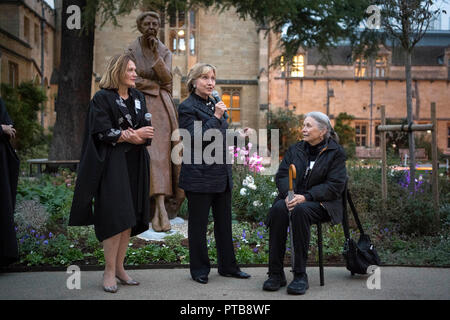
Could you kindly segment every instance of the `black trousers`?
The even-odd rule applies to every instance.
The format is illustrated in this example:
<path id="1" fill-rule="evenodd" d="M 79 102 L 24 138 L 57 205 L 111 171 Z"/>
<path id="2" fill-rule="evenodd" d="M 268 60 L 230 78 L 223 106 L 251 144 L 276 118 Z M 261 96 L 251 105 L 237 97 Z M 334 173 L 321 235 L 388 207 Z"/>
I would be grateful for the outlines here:
<path id="1" fill-rule="evenodd" d="M 206 238 L 209 213 L 211 206 L 214 220 L 214 233 L 216 242 L 218 266 L 219 273 L 234 273 L 239 271 L 236 260 L 232 240 L 232 231 L 231 226 L 232 222 L 231 209 L 231 192 L 228 187 L 225 192 L 219 193 L 202 193 L 185 191 L 188 202 L 188 210 L 189 214 L 188 223 L 188 231 L 190 262 L 190 271 L 193 278 L 203 275 L 208 275 L 211 267 L 208 255 L 207 242 Z"/>
<path id="2" fill-rule="evenodd" d="M 311 225 L 320 222 L 326 222 L 331 220 L 326 210 L 321 206 L 319 202 L 305 202 L 295 206 L 291 213 L 292 217 L 292 227 L 294 246 L 294 272 L 299 273 L 306 272 L 306 264 L 308 256 L 308 252 L 310 239 L 310 229 Z M 283 269 L 283 264 L 286 248 L 287 234 L 287 230 L 289 226 L 289 221 L 288 210 L 284 199 L 276 201 L 269 212 L 268 222 L 269 228 L 269 273 L 280 273 Z"/>

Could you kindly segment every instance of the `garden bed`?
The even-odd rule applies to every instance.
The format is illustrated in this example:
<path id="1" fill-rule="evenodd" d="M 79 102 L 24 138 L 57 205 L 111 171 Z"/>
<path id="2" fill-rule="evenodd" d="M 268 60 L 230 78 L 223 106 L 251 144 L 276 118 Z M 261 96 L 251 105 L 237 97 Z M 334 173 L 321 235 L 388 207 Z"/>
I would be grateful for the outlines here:
<path id="1" fill-rule="evenodd" d="M 386 212 L 382 212 L 380 178 L 381 171 L 376 162 L 361 161 L 347 164 L 350 190 L 365 230 L 371 237 L 380 255 L 383 265 L 450 266 L 450 185 L 445 176 L 440 178 L 440 226 L 435 226 L 430 194 L 429 174 L 421 173 L 416 177 L 416 196 L 410 197 L 407 184 L 412 183 L 407 173 L 393 170 L 388 175 L 389 195 Z M 8 270 L 47 270 L 55 268 L 63 268 L 75 264 L 83 268 L 102 268 L 104 260 L 101 244 L 96 239 L 93 227 L 67 227 L 76 175 L 68 170 L 61 170 L 55 174 L 44 174 L 38 178 L 20 177 L 15 217 L 20 260 Z M 233 170 L 234 183 L 232 209 L 233 221 L 232 230 L 237 262 L 243 266 L 266 266 L 268 262 L 268 231 L 263 222 L 276 194 L 276 188 L 273 176 L 267 176 L 247 167 L 234 165 Z M 142 240 L 136 237 L 131 238 L 125 262 L 128 268 L 185 268 L 189 263 L 188 241 L 181 235 L 167 236 L 164 242 Z M 324 260 L 326 265 L 344 265 L 342 254 L 344 239 L 342 227 L 323 224 Z M 213 231 L 213 221 L 208 225 L 208 251 L 213 266 L 217 261 Z M 317 264 L 315 225 L 312 229 L 309 264 Z M 359 238 L 356 226 L 350 221 L 352 238 Z M 186 202 L 182 205 L 179 215 L 186 219 L 187 207 Z M 289 265 L 290 259 L 288 250 L 285 263 Z"/>

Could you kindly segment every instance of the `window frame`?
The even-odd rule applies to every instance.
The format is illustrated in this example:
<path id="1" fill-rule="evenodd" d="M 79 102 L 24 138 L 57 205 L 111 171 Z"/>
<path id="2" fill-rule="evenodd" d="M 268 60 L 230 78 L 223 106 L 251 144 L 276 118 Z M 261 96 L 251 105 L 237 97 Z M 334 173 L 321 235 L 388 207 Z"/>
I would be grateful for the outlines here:
<path id="1" fill-rule="evenodd" d="M 229 102 L 230 100 L 230 105 L 228 106 L 227 104 L 228 112 L 228 123 L 231 124 L 240 124 L 242 121 L 242 107 L 241 109 L 242 102 L 241 97 L 242 99 L 242 88 L 232 87 L 223 87 L 221 88 L 222 94 L 222 101 L 225 95 L 229 95 L 230 97 Z M 237 96 L 239 100 L 239 107 L 237 108 L 233 106 L 233 96 Z M 235 112 L 238 111 L 239 113 L 239 121 L 233 122 L 233 112 Z"/>

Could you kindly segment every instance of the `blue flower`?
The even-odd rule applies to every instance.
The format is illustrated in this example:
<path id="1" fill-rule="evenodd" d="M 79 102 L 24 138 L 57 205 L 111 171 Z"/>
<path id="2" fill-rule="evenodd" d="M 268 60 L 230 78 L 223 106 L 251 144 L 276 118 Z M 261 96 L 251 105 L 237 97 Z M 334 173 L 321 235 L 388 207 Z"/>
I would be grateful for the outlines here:
<path id="1" fill-rule="evenodd" d="M 48 245 L 48 240 L 46 240 L 42 243 L 45 245 Z"/>
<path id="2" fill-rule="evenodd" d="M 33 228 L 31 231 L 31 234 L 34 234 L 36 232 Z"/>
<path id="3" fill-rule="evenodd" d="M 52 238 L 53 237 L 53 233 L 51 231 L 49 234 L 49 238 Z"/>

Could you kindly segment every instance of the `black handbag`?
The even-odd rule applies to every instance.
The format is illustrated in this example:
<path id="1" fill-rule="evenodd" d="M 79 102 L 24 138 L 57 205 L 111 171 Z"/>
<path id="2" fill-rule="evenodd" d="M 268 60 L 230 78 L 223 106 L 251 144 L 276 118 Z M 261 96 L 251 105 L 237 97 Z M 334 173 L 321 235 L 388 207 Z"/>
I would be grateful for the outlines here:
<path id="1" fill-rule="evenodd" d="M 343 226 L 345 238 L 343 253 L 346 263 L 346 268 L 350 271 L 352 275 L 357 274 L 367 274 L 369 265 L 381 265 L 380 259 L 376 250 L 368 235 L 364 233 L 358 214 L 351 198 L 348 188 L 344 194 L 343 202 L 344 202 Z M 360 237 L 357 243 L 350 237 L 346 202 L 348 201 L 356 223 L 360 232 Z"/>

